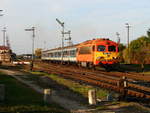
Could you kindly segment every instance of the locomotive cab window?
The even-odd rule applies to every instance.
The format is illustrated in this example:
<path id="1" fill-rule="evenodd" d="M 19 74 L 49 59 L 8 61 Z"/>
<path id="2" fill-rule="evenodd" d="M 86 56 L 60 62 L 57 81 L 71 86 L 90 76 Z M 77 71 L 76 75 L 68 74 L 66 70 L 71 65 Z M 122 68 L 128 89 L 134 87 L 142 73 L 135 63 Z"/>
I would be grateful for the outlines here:
<path id="1" fill-rule="evenodd" d="M 108 46 L 108 51 L 113 52 L 117 51 L 116 50 L 116 46 Z"/>
<path id="2" fill-rule="evenodd" d="M 97 50 L 98 51 L 105 51 L 106 49 L 107 48 L 103 45 L 98 45 Z"/>

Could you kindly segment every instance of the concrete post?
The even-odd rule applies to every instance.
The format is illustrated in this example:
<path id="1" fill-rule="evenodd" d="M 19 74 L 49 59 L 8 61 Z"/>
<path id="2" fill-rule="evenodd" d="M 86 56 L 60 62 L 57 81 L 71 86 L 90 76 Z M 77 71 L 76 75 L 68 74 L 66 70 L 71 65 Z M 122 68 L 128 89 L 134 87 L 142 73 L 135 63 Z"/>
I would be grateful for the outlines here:
<path id="1" fill-rule="evenodd" d="M 49 102 L 52 91 L 49 89 L 44 89 L 44 99 L 43 97 L 44 101 L 45 102 Z"/>
<path id="2" fill-rule="evenodd" d="M 97 101 L 96 103 L 96 90 L 89 90 L 88 92 L 89 104 L 92 105 L 96 105 Z"/>
<path id="3" fill-rule="evenodd" d="M 4 101 L 5 99 L 5 85 L 4 84 L 0 84 L 0 101 Z"/>
<path id="4" fill-rule="evenodd" d="M 112 92 L 109 92 L 107 95 L 107 101 L 113 101 L 113 96 Z"/>
<path id="5" fill-rule="evenodd" d="M 127 78 L 124 76 L 122 77 L 123 81 L 123 87 L 126 88 L 127 86 Z"/>

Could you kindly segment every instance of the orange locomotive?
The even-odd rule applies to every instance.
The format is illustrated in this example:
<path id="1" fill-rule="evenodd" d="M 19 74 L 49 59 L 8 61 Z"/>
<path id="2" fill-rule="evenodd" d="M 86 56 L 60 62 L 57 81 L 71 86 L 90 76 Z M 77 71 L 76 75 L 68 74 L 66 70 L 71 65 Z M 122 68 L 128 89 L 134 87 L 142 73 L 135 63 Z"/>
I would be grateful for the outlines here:
<path id="1" fill-rule="evenodd" d="M 106 66 L 113 64 L 119 63 L 118 62 L 118 44 L 115 42 L 108 39 L 94 39 L 92 40 L 86 41 L 82 43 L 81 43 L 77 46 L 78 50 L 77 48 L 77 54 L 76 56 L 78 64 L 79 64 L 85 67 L 89 67 L 101 65 Z"/>

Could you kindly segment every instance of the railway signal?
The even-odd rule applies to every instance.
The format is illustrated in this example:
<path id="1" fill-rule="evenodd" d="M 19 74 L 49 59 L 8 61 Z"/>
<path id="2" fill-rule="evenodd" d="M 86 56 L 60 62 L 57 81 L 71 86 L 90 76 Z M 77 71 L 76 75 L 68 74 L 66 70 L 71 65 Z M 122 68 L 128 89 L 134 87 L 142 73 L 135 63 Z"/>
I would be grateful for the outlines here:
<path id="1" fill-rule="evenodd" d="M 63 63 L 63 53 L 64 41 L 64 22 L 62 22 L 58 19 L 56 17 L 56 21 L 59 22 L 57 23 L 61 25 L 62 29 L 62 45 L 61 58 L 61 63 Z"/>
<path id="2" fill-rule="evenodd" d="M 5 14 L 0 14 L 0 16 L 3 16 Z M 0 10 L 1 13 L 3 10 Z"/>
<path id="3" fill-rule="evenodd" d="M 30 67 L 31 71 L 33 68 L 34 56 L 34 44 L 35 32 L 35 27 L 33 27 L 29 29 L 25 29 L 25 31 L 32 31 L 33 34 L 32 35 L 33 39 L 32 37 L 32 56 L 31 69 Z"/>
<path id="4" fill-rule="evenodd" d="M 64 39 L 67 40 L 68 40 L 68 45 L 71 46 L 72 45 L 71 38 L 70 33 L 71 35 L 71 31 L 69 30 L 68 32 L 64 32 L 64 34 L 68 34 L 69 36 L 69 38 Z"/>
<path id="5" fill-rule="evenodd" d="M 63 28 L 64 26 L 64 22 L 62 22 L 56 18 L 56 20 Z"/>

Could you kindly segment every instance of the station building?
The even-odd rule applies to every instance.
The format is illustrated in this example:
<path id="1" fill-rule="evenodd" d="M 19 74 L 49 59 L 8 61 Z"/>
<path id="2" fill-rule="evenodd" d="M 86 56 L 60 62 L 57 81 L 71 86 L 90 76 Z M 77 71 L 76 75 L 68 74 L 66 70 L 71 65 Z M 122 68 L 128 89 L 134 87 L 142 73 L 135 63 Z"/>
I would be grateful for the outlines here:
<path id="1" fill-rule="evenodd" d="M 11 60 L 11 49 L 9 47 L 5 46 L 0 46 L 0 62 L 10 62 Z"/>

